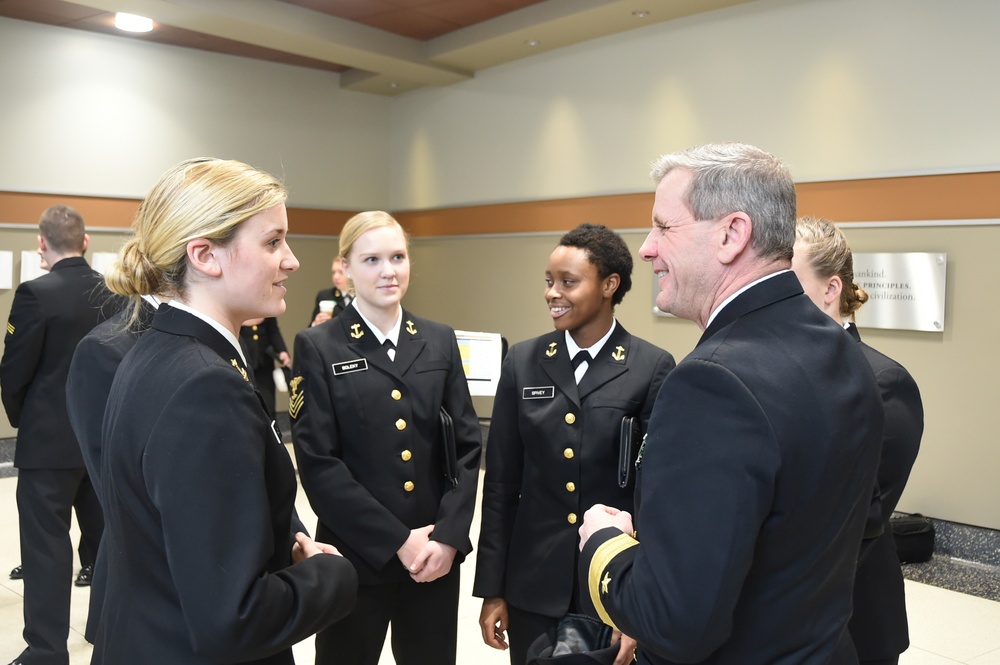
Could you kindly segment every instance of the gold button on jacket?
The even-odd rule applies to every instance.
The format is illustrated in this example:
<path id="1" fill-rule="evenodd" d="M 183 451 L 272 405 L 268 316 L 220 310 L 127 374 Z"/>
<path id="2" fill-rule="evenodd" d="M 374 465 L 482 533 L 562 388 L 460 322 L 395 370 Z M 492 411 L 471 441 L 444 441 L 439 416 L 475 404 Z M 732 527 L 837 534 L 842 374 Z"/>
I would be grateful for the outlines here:
<path id="1" fill-rule="evenodd" d="M 406 421 L 403 419 L 398 419 L 395 424 L 396 428 L 401 431 L 406 429 L 407 425 Z"/>
<path id="2" fill-rule="evenodd" d="M 573 482 L 567 482 L 565 486 L 568 492 L 575 492 L 576 488 L 575 483 Z"/>
<path id="3" fill-rule="evenodd" d="M 401 399 L 402 395 L 400 391 L 397 389 L 393 389 L 391 393 L 391 395 L 392 399 L 397 401 Z"/>
<path id="4" fill-rule="evenodd" d="M 577 521 L 577 515 L 574 513 L 569 513 L 567 517 L 567 520 L 569 524 L 575 524 Z"/>
<path id="5" fill-rule="evenodd" d="M 406 481 L 403 486 L 405 491 L 408 492 L 412 492 L 414 489 L 414 483 L 411 481 Z"/>
<path id="6" fill-rule="evenodd" d="M 565 458 L 568 459 L 572 459 L 574 456 L 574 451 L 570 448 L 566 448 L 563 452 Z"/>
<path id="7" fill-rule="evenodd" d="M 401 453 L 401 458 L 404 462 L 410 460 L 412 456 L 411 451 L 407 450 L 403 450 Z"/>
<path id="8" fill-rule="evenodd" d="M 575 414 L 571 413 L 567 413 L 565 416 L 565 422 L 568 424 L 574 424 L 576 420 L 576 418 Z"/>

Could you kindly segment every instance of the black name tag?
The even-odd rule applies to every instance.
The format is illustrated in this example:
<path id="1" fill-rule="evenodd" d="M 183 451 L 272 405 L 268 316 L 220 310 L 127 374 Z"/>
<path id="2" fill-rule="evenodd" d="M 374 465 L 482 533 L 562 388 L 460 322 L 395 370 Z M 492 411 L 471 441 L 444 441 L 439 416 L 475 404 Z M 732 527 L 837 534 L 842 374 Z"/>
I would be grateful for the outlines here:
<path id="1" fill-rule="evenodd" d="M 368 370 L 367 358 L 360 358 L 359 359 L 345 362 L 337 363 L 331 365 L 334 375 L 337 376 L 350 373 Z"/>
<path id="2" fill-rule="evenodd" d="M 554 399 L 554 386 L 542 386 L 540 387 L 527 387 L 523 388 L 522 399 L 526 400 L 531 399 Z"/>

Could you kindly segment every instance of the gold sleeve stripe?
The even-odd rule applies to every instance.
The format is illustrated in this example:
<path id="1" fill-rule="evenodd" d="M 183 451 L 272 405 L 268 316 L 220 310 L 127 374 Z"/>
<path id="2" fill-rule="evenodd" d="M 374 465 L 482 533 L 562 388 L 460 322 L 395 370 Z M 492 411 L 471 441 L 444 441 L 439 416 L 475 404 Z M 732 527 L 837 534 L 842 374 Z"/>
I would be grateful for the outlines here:
<path id="1" fill-rule="evenodd" d="M 7 330 L 8 334 L 14 334 L 15 330 L 15 326 L 12 323 L 8 322 L 7 325 Z"/>
<path id="2" fill-rule="evenodd" d="M 618 628 L 611 619 L 603 604 L 601 596 L 602 576 L 607 566 L 620 554 L 627 549 L 637 546 L 639 542 L 627 534 L 623 533 L 605 542 L 598 547 L 591 561 L 589 569 L 589 589 L 592 602 L 601 620 L 617 630 Z"/>

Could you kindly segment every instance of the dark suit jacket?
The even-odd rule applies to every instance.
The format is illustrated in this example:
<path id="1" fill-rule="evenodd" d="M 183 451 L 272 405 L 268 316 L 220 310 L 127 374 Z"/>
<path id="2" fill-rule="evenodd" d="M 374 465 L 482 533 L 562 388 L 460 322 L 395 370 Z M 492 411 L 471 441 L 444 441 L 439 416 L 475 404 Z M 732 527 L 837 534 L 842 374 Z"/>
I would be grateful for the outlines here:
<path id="1" fill-rule="evenodd" d="M 883 529 L 881 534 L 859 562 L 854 585 L 854 613 L 849 624 L 851 636 L 861 660 L 877 660 L 893 658 L 905 651 L 909 644 L 903 578 L 889 521 L 902 493 L 918 452 L 923 429 L 923 410 L 919 389 L 908 371 L 897 362 L 862 342 L 855 325 L 851 324 L 847 330 L 857 342 L 874 372 L 883 401 L 885 420 L 881 454 L 877 474 L 881 502 Z"/>
<path id="2" fill-rule="evenodd" d="M 293 466 L 233 346 L 213 328 L 199 318 L 165 304 L 155 314 L 152 326 L 123 360 L 113 382 L 103 427 L 102 500 L 107 521 L 105 534 L 110 577 L 94 656 L 106 665 L 140 663 L 293 663 L 290 646 L 346 615 L 353 608 L 357 576 L 345 558 L 320 554 L 292 566 L 293 516 L 296 481 Z"/>
<path id="3" fill-rule="evenodd" d="M 54 265 L 49 273 L 19 285 L 15 293 L 8 323 L 3 356 L 0 366 L 0 382 L 3 403 L 11 425 L 18 428 L 14 465 L 19 468 L 53 469 L 82 468 L 84 463 L 67 415 L 65 387 L 70 364 L 76 345 L 93 327 L 113 314 L 117 303 L 105 287 L 102 276 L 91 269 L 83 257 L 65 258 Z"/>
<path id="4" fill-rule="evenodd" d="M 336 316 L 340 313 L 345 310 L 348 304 L 348 297 L 338 289 L 334 287 L 332 288 L 320 290 L 316 295 L 313 313 L 309 323 L 311 324 L 320 310 L 320 302 L 324 300 L 333 300 L 335 304 L 332 316 Z"/>
<path id="5" fill-rule="evenodd" d="M 847 631 L 856 561 L 874 482 L 883 425 L 882 407 L 874 377 L 856 342 L 805 296 L 794 274 L 786 271 L 750 288 L 728 304 L 706 330 L 695 349 L 667 377 L 656 400 L 639 462 L 635 522 L 639 540 L 610 527 L 597 532 L 587 543 L 581 558 L 582 595 L 595 603 L 597 613 L 639 641 L 640 664 L 688 663 L 801 665 L 857 662 Z"/>
<path id="6" fill-rule="evenodd" d="M 558 618 L 570 609 L 578 554 L 578 521 L 592 504 L 601 503 L 632 511 L 633 484 L 622 490 L 618 484 L 620 425 L 624 416 L 637 416 L 645 432 L 656 394 L 665 376 L 675 364 L 671 354 L 629 334 L 619 323 L 577 387 L 565 343 L 565 331 L 556 331 L 512 346 L 505 360 L 495 401 L 486 451 L 486 471 L 482 504 L 482 518 L 473 594 L 482 597 L 501 597 L 519 609 Z"/>
<path id="7" fill-rule="evenodd" d="M 412 529 L 435 523 L 432 539 L 457 548 L 456 565 L 472 550 L 469 535 L 478 483 L 481 437 L 453 328 L 404 312 L 395 361 L 391 361 L 353 306 L 329 322 L 297 333 L 289 410 L 300 479 L 319 521 L 317 539 L 335 544 L 357 568 L 362 585 L 405 580 L 409 575 L 395 556 Z M 459 480 L 457 490 L 445 481 L 443 449 L 439 410 L 443 405 L 454 421 Z"/>
<path id="8" fill-rule="evenodd" d="M 85 466 L 97 495 L 101 495 L 102 423 L 113 379 L 124 356 L 135 344 L 141 334 L 149 327 L 156 309 L 143 299 L 140 304 L 139 316 L 134 325 L 128 325 L 132 312 L 132 308 L 126 308 L 94 328 L 79 343 L 73 355 L 66 386 L 67 409 L 74 432 L 79 440 Z M 97 628 L 103 608 L 107 575 L 107 555 L 103 543 L 98 547 L 95 558 L 85 637 L 92 643 L 96 640 Z"/>

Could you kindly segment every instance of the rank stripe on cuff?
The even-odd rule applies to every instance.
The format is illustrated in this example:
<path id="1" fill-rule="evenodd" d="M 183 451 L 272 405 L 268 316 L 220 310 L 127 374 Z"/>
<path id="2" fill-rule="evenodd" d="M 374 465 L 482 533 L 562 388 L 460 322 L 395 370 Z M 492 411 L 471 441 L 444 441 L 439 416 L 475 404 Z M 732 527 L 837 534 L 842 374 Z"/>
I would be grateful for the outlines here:
<path id="1" fill-rule="evenodd" d="M 623 533 L 599 545 L 595 552 L 589 567 L 589 579 L 588 584 L 592 602 L 599 616 L 604 623 L 618 630 L 604 606 L 601 596 L 602 575 L 609 564 L 620 554 L 630 548 L 638 546 L 639 542 L 627 534 Z"/>

